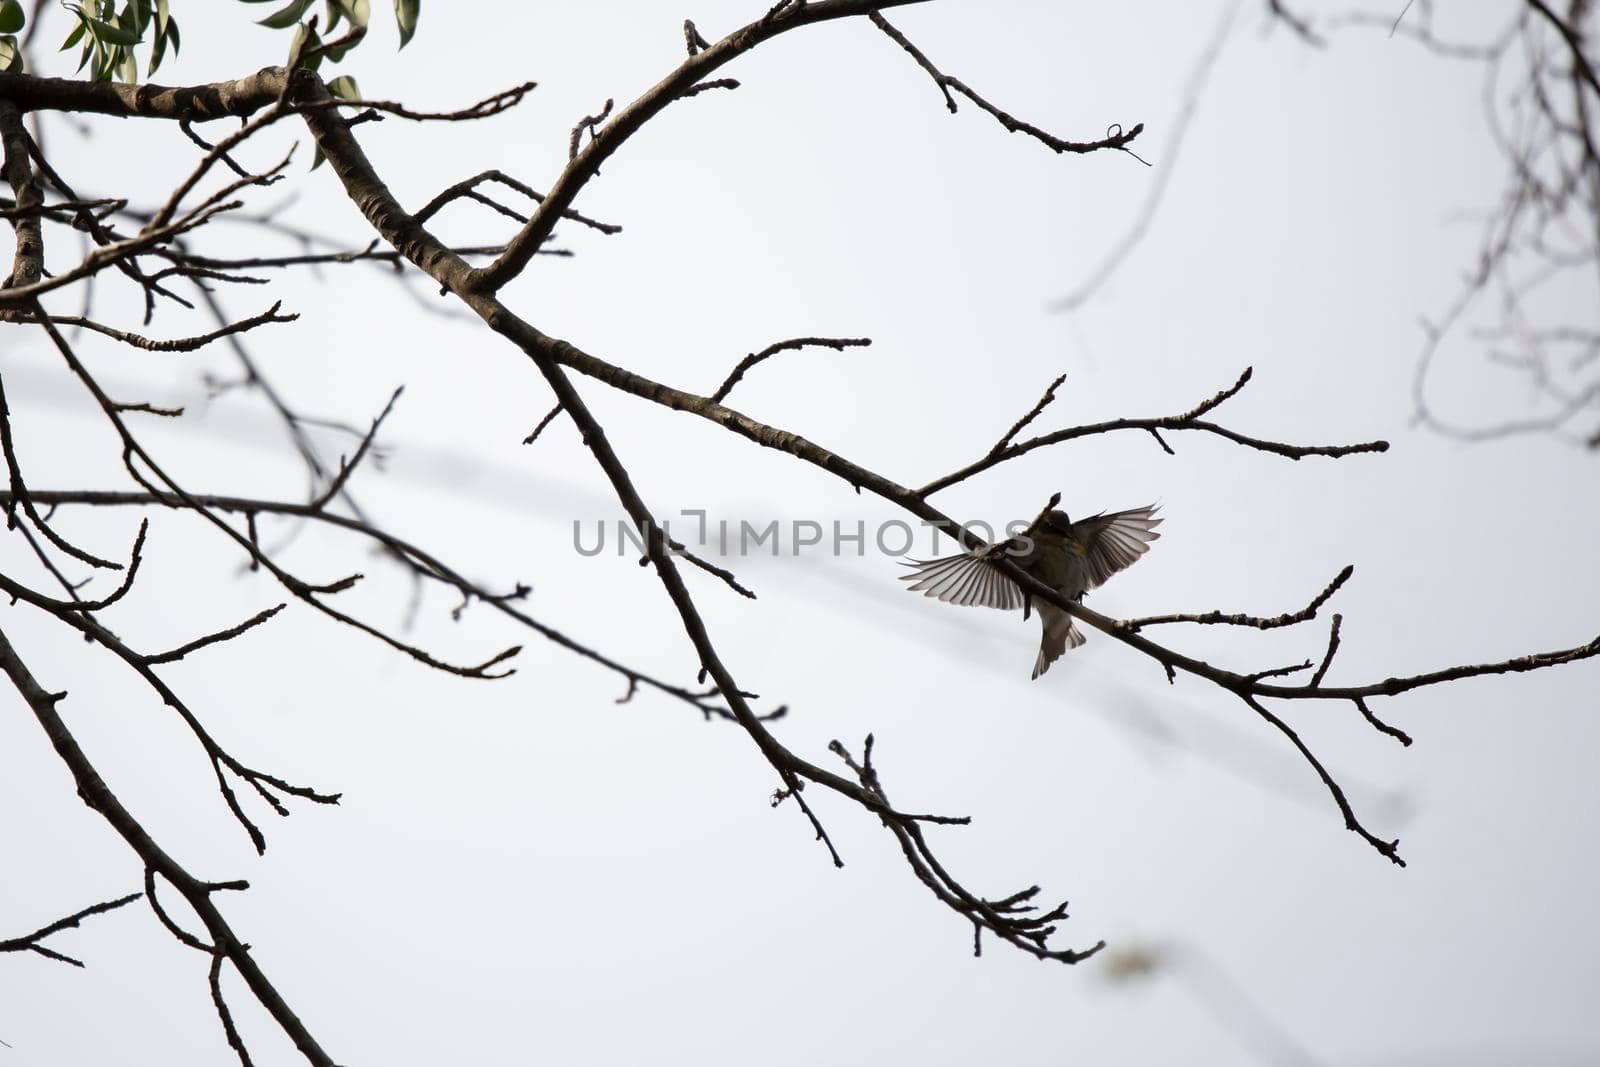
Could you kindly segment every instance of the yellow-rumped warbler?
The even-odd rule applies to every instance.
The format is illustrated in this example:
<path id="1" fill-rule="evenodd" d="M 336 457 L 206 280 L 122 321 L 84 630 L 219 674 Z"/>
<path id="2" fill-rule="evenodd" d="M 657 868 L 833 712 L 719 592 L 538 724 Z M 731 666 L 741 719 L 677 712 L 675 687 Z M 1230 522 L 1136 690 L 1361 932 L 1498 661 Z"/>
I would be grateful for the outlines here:
<path id="1" fill-rule="evenodd" d="M 1154 528 L 1164 520 L 1154 517 L 1157 504 L 1073 521 L 1061 510 L 1047 509 L 1020 535 L 976 552 L 965 552 L 928 561 L 911 561 L 916 570 L 899 578 L 912 583 L 909 588 L 948 603 L 991 607 L 1006 610 L 1022 607 L 1026 619 L 1033 599 L 994 563 L 1007 556 L 1026 572 L 1071 600 L 1081 600 L 1087 590 L 1102 585 L 1109 577 L 1134 563 L 1160 535 Z M 1047 602 L 1037 605 L 1044 633 L 1032 677 L 1036 679 L 1068 648 L 1076 648 L 1086 642 L 1070 614 Z"/>

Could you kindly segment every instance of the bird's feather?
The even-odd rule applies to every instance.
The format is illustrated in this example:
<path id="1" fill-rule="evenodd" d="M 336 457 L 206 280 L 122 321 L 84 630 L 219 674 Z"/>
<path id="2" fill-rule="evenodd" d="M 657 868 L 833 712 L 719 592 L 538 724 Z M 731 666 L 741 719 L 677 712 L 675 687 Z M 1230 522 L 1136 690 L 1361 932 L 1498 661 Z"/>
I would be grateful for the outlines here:
<path id="1" fill-rule="evenodd" d="M 899 578 L 910 583 L 909 588 L 944 602 L 965 606 L 981 606 L 1010 611 L 1022 606 L 1023 598 L 1021 589 L 989 559 L 989 553 L 975 555 L 966 552 L 931 560 L 909 562 L 915 569 Z"/>
<path id="2" fill-rule="evenodd" d="M 1110 577 L 1138 560 L 1148 549 L 1149 543 L 1162 536 L 1154 530 L 1165 520 L 1153 517 L 1158 505 L 1150 506 L 1095 516 L 1072 523 L 1072 534 L 1075 540 L 1084 545 L 1090 572 L 1089 588 L 1098 587 Z"/>

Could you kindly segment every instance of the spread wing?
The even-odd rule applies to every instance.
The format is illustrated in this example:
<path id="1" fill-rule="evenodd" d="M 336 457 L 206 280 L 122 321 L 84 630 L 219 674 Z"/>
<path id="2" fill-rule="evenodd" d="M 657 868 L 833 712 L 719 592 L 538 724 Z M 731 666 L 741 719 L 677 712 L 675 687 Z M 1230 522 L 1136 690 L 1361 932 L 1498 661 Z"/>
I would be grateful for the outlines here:
<path id="1" fill-rule="evenodd" d="M 1086 557 L 1090 572 L 1090 588 L 1098 587 L 1114 574 L 1136 562 L 1148 549 L 1149 543 L 1161 536 L 1154 529 L 1165 520 L 1154 517 L 1158 504 L 1144 507 L 1090 517 L 1072 524 L 1073 531 L 1080 543 L 1086 544 Z"/>
<path id="2" fill-rule="evenodd" d="M 982 606 L 1011 611 L 1023 605 L 1023 594 L 1016 584 L 989 560 L 990 553 L 975 555 L 965 552 L 932 560 L 909 562 L 916 569 L 898 578 L 911 583 L 909 589 L 944 602 L 965 606 Z"/>

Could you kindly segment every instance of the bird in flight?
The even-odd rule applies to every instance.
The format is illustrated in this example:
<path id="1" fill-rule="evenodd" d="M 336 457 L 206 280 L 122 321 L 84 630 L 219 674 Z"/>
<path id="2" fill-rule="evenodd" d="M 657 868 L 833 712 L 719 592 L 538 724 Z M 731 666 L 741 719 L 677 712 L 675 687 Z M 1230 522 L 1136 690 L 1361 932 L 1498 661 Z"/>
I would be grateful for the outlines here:
<path id="1" fill-rule="evenodd" d="M 1011 610 L 1022 606 L 1026 619 L 1034 599 L 1014 582 L 998 564 L 1006 557 L 1026 572 L 1071 600 L 1081 601 L 1086 592 L 1137 561 L 1160 534 L 1154 531 L 1164 520 L 1155 516 L 1158 505 L 1100 514 L 1073 523 L 1065 512 L 1054 508 L 1058 495 L 1022 534 L 981 550 L 910 563 L 915 569 L 899 578 L 910 583 L 909 589 L 948 603 Z M 1081 646 L 1086 640 L 1069 614 L 1052 603 L 1037 603 L 1043 637 L 1032 675 L 1035 680 L 1067 649 Z"/>

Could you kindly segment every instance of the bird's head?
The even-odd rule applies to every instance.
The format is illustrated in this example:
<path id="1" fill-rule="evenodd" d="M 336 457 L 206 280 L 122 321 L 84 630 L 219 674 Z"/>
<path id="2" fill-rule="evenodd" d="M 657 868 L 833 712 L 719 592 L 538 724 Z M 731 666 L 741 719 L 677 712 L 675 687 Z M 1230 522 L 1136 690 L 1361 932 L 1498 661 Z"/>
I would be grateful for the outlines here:
<path id="1" fill-rule="evenodd" d="M 1042 518 L 1041 525 L 1045 531 L 1059 536 L 1066 536 L 1070 531 L 1071 521 L 1067 513 L 1058 509 L 1052 509 L 1045 512 Z"/>

